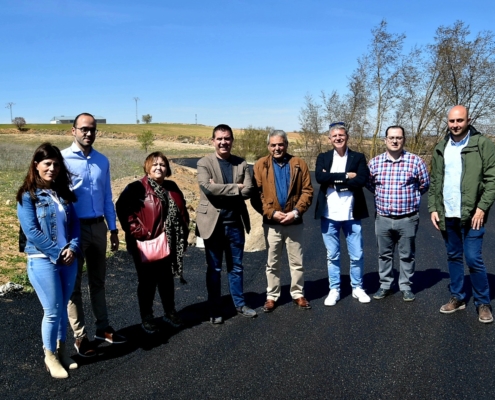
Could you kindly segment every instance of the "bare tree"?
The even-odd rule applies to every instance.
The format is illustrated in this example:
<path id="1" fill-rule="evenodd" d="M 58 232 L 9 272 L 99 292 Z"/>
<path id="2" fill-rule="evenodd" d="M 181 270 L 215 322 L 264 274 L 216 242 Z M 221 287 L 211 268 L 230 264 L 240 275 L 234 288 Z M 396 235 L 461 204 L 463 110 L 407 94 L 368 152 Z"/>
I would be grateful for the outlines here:
<path id="1" fill-rule="evenodd" d="M 315 163 L 317 155 L 322 152 L 322 136 L 326 131 L 324 126 L 325 122 L 322 105 L 316 102 L 310 94 L 305 95 L 305 104 L 300 112 L 299 119 L 301 127 L 300 136 L 301 139 L 297 143 L 304 153 L 303 155 L 310 166 Z"/>
<path id="2" fill-rule="evenodd" d="M 372 29 L 372 38 L 369 48 L 369 52 L 359 60 L 360 66 L 366 71 L 368 90 L 371 95 L 370 100 L 374 106 L 372 112 L 371 117 L 374 121 L 374 128 L 372 134 L 372 141 L 370 151 L 370 157 L 374 157 L 377 153 L 378 149 L 378 138 L 383 127 L 395 106 L 400 95 L 400 74 L 402 66 L 402 54 L 403 42 L 405 38 L 405 34 L 394 34 L 387 31 L 387 23 L 383 19 L 377 28 Z"/>
<path id="3" fill-rule="evenodd" d="M 445 97 L 449 106 L 461 104 L 466 106 L 473 121 L 491 118 L 495 109 L 495 45 L 494 36 L 491 31 L 479 32 L 473 40 L 469 40 L 470 30 L 462 21 L 457 21 L 451 26 L 442 26 L 437 29 L 434 44 L 430 46 L 431 51 L 437 56 L 440 75 L 441 95 Z"/>
<path id="4" fill-rule="evenodd" d="M 438 138 L 442 135 L 445 117 L 446 98 L 440 95 L 440 74 L 438 66 L 439 60 L 435 57 L 419 48 L 413 48 L 407 57 L 408 63 L 403 66 L 401 73 L 401 81 L 402 93 L 396 111 L 393 123 L 404 126 L 407 133 L 413 137 L 407 141 L 408 149 L 416 153 L 429 153 L 437 142 L 434 138 Z"/>
<path id="5" fill-rule="evenodd" d="M 446 114 L 449 108 L 457 104 L 463 104 L 468 108 L 471 119 L 482 132 L 495 133 L 495 55 L 495 37 L 491 31 L 483 31 L 472 37 L 468 26 L 459 20 L 451 26 L 441 26 L 437 29 L 433 43 L 424 47 L 413 47 L 407 55 L 403 51 L 403 42 L 406 35 L 387 32 L 387 23 L 383 20 L 372 32 L 372 37 L 367 53 L 358 59 L 358 66 L 348 79 L 348 91 L 343 94 L 333 91 L 328 96 L 323 91 L 321 96 L 325 121 L 330 122 L 345 121 L 351 134 L 351 145 L 371 157 L 383 150 L 384 143 L 378 138 L 387 125 L 398 124 L 404 127 L 409 138 L 406 144 L 407 149 L 428 158 L 437 142 L 444 137 L 446 130 Z M 305 105 L 299 114 L 302 127 L 311 109 L 320 109 L 311 97 L 306 96 Z"/>

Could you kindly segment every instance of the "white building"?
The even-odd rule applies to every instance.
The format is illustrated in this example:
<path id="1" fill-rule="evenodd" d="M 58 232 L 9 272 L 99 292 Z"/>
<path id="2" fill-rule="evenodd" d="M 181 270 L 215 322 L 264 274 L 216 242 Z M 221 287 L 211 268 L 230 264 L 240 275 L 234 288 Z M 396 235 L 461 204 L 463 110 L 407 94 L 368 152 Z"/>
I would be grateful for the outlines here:
<path id="1" fill-rule="evenodd" d="M 63 116 L 55 116 L 50 120 L 50 124 L 73 124 L 75 117 L 76 116 L 65 116 L 61 115 Z M 97 124 L 106 124 L 107 122 L 105 117 L 99 116 L 95 116 L 95 117 Z"/>

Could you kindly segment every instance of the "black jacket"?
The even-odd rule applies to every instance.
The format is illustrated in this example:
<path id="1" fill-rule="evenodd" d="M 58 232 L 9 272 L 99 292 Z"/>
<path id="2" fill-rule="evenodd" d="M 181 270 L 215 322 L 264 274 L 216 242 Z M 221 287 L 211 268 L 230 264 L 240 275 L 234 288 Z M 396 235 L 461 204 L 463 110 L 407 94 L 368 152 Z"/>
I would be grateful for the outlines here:
<path id="1" fill-rule="evenodd" d="M 323 217 L 327 203 L 326 194 L 329 185 L 333 184 L 338 192 L 351 191 L 354 196 L 353 218 L 357 220 L 369 217 L 367 206 L 362 187 L 363 188 L 369 176 L 369 171 L 364 154 L 348 149 L 348 155 L 345 172 L 339 173 L 330 173 L 333 161 L 334 150 L 319 154 L 316 162 L 315 175 L 317 181 L 320 185 L 315 212 L 315 220 Z M 358 175 L 352 179 L 346 179 L 346 172 L 354 172 Z"/>

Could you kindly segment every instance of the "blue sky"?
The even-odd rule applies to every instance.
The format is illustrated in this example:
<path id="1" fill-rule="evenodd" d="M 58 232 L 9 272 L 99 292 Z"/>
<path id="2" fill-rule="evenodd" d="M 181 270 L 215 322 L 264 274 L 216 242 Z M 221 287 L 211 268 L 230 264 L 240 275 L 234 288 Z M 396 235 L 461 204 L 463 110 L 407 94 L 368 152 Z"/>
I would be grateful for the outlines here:
<path id="1" fill-rule="evenodd" d="M 450 25 L 461 19 L 476 33 L 481 30 L 493 30 L 494 1 L 423 0 L 409 1 L 254 0 L 162 1 L 56 0 L 0 0 L 1 15 L 0 34 L 1 73 L 0 80 L 0 123 L 9 123 L 10 115 L 5 103 L 14 102 L 13 116 L 23 116 L 28 123 L 47 123 L 54 115 L 71 115 L 87 112 L 106 117 L 109 123 L 135 123 L 135 97 L 139 97 L 138 115 L 151 114 L 154 122 L 194 123 L 196 113 L 199 123 L 209 125 L 226 123 L 236 128 L 249 126 L 272 126 L 290 131 L 299 129 L 299 112 L 308 93 L 317 97 L 322 90 L 329 92 L 333 89 L 345 91 L 347 78 L 356 66 L 356 59 L 365 52 L 371 37 L 370 31 L 386 18 L 390 32 L 407 34 L 406 47 L 431 43 L 436 29 L 441 25 Z"/>

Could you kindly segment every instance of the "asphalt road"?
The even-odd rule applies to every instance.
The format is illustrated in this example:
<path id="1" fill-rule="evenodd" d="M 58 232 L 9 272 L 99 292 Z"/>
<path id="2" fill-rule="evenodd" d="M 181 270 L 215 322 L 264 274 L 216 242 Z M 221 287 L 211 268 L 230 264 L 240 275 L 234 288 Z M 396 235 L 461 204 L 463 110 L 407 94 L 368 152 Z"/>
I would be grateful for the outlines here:
<path id="1" fill-rule="evenodd" d="M 112 326 L 130 339 L 125 345 L 99 344 L 97 357 L 90 359 L 75 357 L 81 368 L 70 372 L 70 379 L 53 380 L 44 369 L 40 329 L 42 309 L 35 294 L 15 294 L 0 300 L 0 398 L 79 398 L 255 399 L 268 398 L 411 399 L 425 398 L 446 399 L 486 399 L 495 397 L 493 373 L 495 366 L 495 325 L 478 323 L 476 310 L 470 297 L 467 309 L 450 315 L 439 314 L 439 309 L 449 298 L 445 248 L 439 233 L 431 226 L 424 196 L 417 240 L 417 271 L 413 278 L 416 301 L 408 303 L 403 301 L 400 292 L 379 301 L 372 300 L 370 304 L 359 304 L 351 295 L 347 256 L 343 255 L 342 299 L 333 307 L 325 307 L 323 303 L 328 291 L 326 256 L 318 221 L 312 219 L 314 207 L 305 216 L 305 292 L 313 308 L 307 311 L 294 308 L 289 295 L 289 275 L 287 267 L 283 275 L 283 295 L 275 312 L 266 315 L 259 311 L 265 300 L 266 280 L 264 270 L 265 252 L 245 254 L 245 291 L 248 304 L 261 313 L 253 320 L 236 315 L 223 276 L 224 325 L 214 326 L 207 322 L 204 251 L 191 247 L 186 254 L 185 273 L 188 285 L 176 285 L 177 308 L 188 326 L 179 332 L 164 326 L 160 334 L 148 336 L 141 330 L 136 294 L 136 274 L 131 260 L 124 249 L 109 261 L 107 284 L 107 298 Z M 363 221 L 365 248 L 365 266 L 364 287 L 370 295 L 379 288 L 373 217 Z M 495 291 L 494 260 L 494 216 L 487 226 L 484 249 L 493 299 Z M 157 318 L 163 312 L 158 300 L 154 306 Z M 373 209 L 372 197 L 367 195 L 369 210 Z M 94 336 L 94 325 L 89 325 L 90 336 Z M 68 343 L 71 347 L 74 341 L 69 334 Z M 87 309 L 88 320 L 92 322 L 91 312 Z"/>

